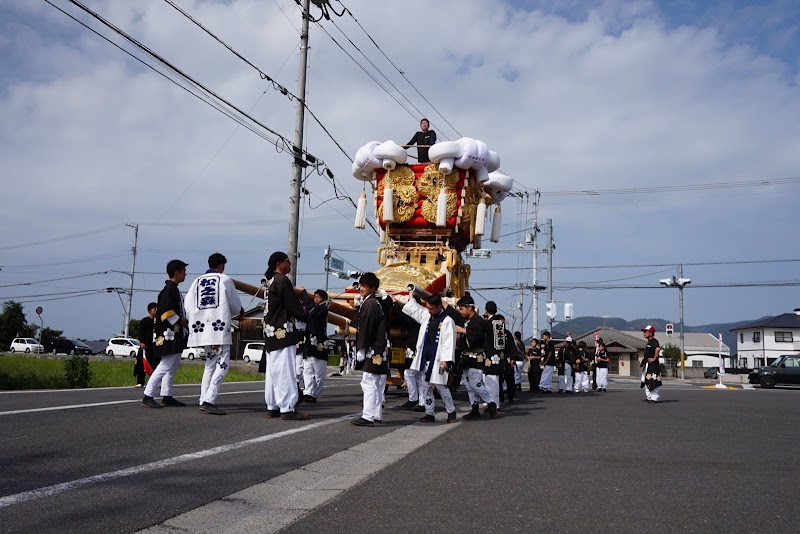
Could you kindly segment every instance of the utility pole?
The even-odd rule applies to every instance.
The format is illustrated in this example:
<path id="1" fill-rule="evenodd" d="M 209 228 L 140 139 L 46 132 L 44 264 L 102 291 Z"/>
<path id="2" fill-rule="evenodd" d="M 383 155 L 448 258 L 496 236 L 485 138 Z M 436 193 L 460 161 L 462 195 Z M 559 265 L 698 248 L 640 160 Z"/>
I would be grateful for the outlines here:
<path id="1" fill-rule="evenodd" d="M 533 251 L 532 266 L 533 300 L 532 304 L 533 330 L 532 336 L 539 340 L 539 331 L 538 324 L 539 302 L 537 285 L 538 279 L 538 251 L 537 246 L 538 224 L 538 203 L 540 194 L 537 189 L 534 193 L 534 197 L 532 217 L 532 241 Z"/>
<path id="2" fill-rule="evenodd" d="M 554 238 L 553 226 L 552 219 L 547 219 L 548 233 L 548 246 L 547 250 L 548 258 L 548 302 L 553 303 L 553 264 Z M 552 332 L 554 321 L 553 317 L 548 317 L 549 329 Z"/>
<path id="3" fill-rule="evenodd" d="M 296 124 L 293 145 L 294 158 L 290 202 L 290 213 L 287 256 L 288 255 L 293 267 L 289 275 L 291 282 L 295 284 L 298 267 L 300 200 L 302 173 L 306 163 L 302 157 L 302 151 L 303 143 L 307 64 L 308 54 L 310 6 L 310 0 L 303 0 L 299 74 L 296 110 Z"/>
<path id="4" fill-rule="evenodd" d="M 681 352 L 680 359 L 680 371 L 681 379 L 685 379 L 685 348 L 684 325 L 684 309 L 683 288 L 688 283 L 683 276 L 683 267 L 680 263 L 678 270 L 678 278 L 680 321 L 681 322 L 680 329 L 680 348 Z"/>
<path id="5" fill-rule="evenodd" d="M 126 226 L 134 228 L 134 241 L 132 249 L 132 263 L 130 275 L 130 284 L 128 294 L 128 299 L 127 310 L 125 314 L 125 321 L 123 330 L 124 334 L 124 337 L 129 337 L 129 328 L 132 310 L 132 305 L 134 282 L 136 260 L 138 241 L 138 224 L 126 223 Z"/>

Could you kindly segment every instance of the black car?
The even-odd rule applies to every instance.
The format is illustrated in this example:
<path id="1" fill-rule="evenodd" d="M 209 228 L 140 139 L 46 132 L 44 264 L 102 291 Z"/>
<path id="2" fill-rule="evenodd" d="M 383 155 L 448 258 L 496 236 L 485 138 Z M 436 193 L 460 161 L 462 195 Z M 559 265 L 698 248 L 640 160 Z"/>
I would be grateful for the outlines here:
<path id="1" fill-rule="evenodd" d="M 716 379 L 718 378 L 719 368 L 717 367 L 709 367 L 711 368 L 707 368 L 704 372 L 704 378 L 709 378 Z"/>
<path id="2" fill-rule="evenodd" d="M 754 369 L 748 376 L 750 384 L 758 384 L 763 388 L 771 388 L 778 384 L 800 384 L 800 354 L 794 354 L 790 355 L 782 355 L 770 365 Z"/>
<path id="3" fill-rule="evenodd" d="M 45 352 L 56 354 L 61 353 L 69 355 L 81 354 L 88 355 L 92 354 L 92 350 L 89 346 L 82 342 L 65 338 L 57 338 L 49 343 L 45 348 Z"/>

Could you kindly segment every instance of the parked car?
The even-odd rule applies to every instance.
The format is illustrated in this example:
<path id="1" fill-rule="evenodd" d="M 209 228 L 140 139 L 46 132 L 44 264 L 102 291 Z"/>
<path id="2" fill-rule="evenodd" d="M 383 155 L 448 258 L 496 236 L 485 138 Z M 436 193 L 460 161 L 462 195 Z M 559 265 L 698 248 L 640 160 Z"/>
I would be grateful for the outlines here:
<path id="1" fill-rule="evenodd" d="M 704 378 L 708 378 L 717 379 L 718 377 L 719 372 L 719 368 L 717 367 L 710 367 L 704 371 Z"/>
<path id="2" fill-rule="evenodd" d="M 103 352 L 110 357 L 118 356 L 125 357 L 136 357 L 139 347 L 139 342 L 137 339 L 120 337 L 110 339 L 106 348 Z"/>
<path id="3" fill-rule="evenodd" d="M 206 355 L 205 349 L 202 347 L 190 347 L 182 351 L 181 358 L 184 359 L 194 360 L 196 358 L 205 359 Z"/>
<path id="4" fill-rule="evenodd" d="M 40 353 L 44 351 L 44 347 L 35 339 L 31 338 L 15 338 L 10 345 L 10 350 L 12 353 L 16 352 L 33 353 Z"/>
<path id="5" fill-rule="evenodd" d="M 247 344 L 244 350 L 243 356 L 243 360 L 245 363 L 256 362 L 261 362 L 264 346 L 264 342 L 255 342 Z"/>
<path id="6" fill-rule="evenodd" d="M 92 349 L 84 343 L 80 341 L 63 338 L 56 338 L 47 345 L 44 350 L 53 354 L 61 353 L 69 355 L 81 354 L 88 355 L 92 354 Z"/>
<path id="7" fill-rule="evenodd" d="M 758 384 L 763 388 L 772 388 L 776 385 L 781 384 L 800 384 L 800 354 L 792 354 L 790 355 L 782 355 L 770 365 L 754 369 L 748 376 L 750 384 Z"/>

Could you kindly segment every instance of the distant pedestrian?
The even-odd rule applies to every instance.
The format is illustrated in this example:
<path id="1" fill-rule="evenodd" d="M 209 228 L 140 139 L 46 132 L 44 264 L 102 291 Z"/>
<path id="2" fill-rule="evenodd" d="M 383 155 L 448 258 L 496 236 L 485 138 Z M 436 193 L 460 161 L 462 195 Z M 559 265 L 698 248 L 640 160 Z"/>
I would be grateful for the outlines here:
<path id="1" fill-rule="evenodd" d="M 204 347 L 206 356 L 199 401 L 200 409 L 204 413 L 216 415 L 225 415 L 225 411 L 215 406 L 220 387 L 226 376 L 230 366 L 232 339 L 232 319 L 244 313 L 236 288 L 232 279 L 224 273 L 227 260 L 221 253 L 213 253 L 208 258 L 208 270 L 194 281 L 187 292 L 184 303 L 189 321 L 189 347 Z"/>
<path id="2" fill-rule="evenodd" d="M 640 365 L 643 370 L 641 380 L 642 386 L 645 390 L 647 403 L 658 403 L 660 396 L 660 388 L 662 384 L 660 373 L 660 364 L 659 360 L 660 352 L 660 347 L 659 343 L 654 336 L 656 330 L 654 326 L 649 325 L 642 329 L 645 338 L 647 342 L 644 352 L 644 356 Z"/>
<path id="3" fill-rule="evenodd" d="M 152 302 L 148 304 L 148 315 L 139 321 L 138 338 L 140 345 L 137 354 L 134 369 L 134 375 L 136 378 L 136 387 L 143 387 L 145 383 L 145 379 L 146 375 L 151 374 L 157 365 L 156 361 L 154 366 L 154 319 L 157 309 L 157 303 Z"/>
<path id="4" fill-rule="evenodd" d="M 515 387 L 518 391 L 522 391 L 522 379 L 523 369 L 525 362 L 525 346 L 522 340 L 522 333 L 519 331 L 515 331 L 513 335 L 514 345 L 518 354 L 522 357 L 515 361 L 515 371 L 514 373 Z"/>
<path id="5" fill-rule="evenodd" d="M 359 291 L 363 300 L 358 312 L 357 319 L 356 358 L 358 362 L 363 362 L 361 386 L 363 394 L 363 408 L 361 417 L 351 421 L 353 425 L 371 427 L 382 421 L 382 411 L 383 395 L 389 370 L 387 351 L 388 342 L 386 318 L 381 304 L 376 296 L 380 283 L 378 278 L 373 272 L 363 274 L 359 280 Z"/>
<path id="6" fill-rule="evenodd" d="M 610 360 L 607 352 L 605 343 L 602 341 L 598 341 L 598 348 L 596 356 L 596 362 L 595 366 L 597 373 L 597 390 L 600 392 L 607 392 L 608 376 L 608 367 Z"/>
<path id="7" fill-rule="evenodd" d="M 538 340 L 532 337 L 531 346 L 527 351 L 527 358 L 529 362 L 529 369 L 528 373 L 530 392 L 540 392 L 540 382 L 543 370 L 541 366 L 542 360 L 542 355 Z"/>
<path id="8" fill-rule="evenodd" d="M 577 356 L 577 351 L 573 343 L 573 338 L 568 335 L 565 339 L 565 345 L 560 349 L 558 360 L 558 393 L 566 392 L 573 393 L 573 365 Z"/>
<path id="9" fill-rule="evenodd" d="M 549 330 L 542 333 L 541 354 L 542 352 L 541 366 L 542 372 L 539 387 L 544 394 L 552 394 L 552 387 L 553 373 L 557 364 L 555 349 L 555 345 L 551 338 Z"/>
<path id="10" fill-rule="evenodd" d="M 407 146 L 416 146 L 418 155 L 417 159 L 418 163 L 429 163 L 430 161 L 428 153 L 429 147 L 435 144 L 437 139 L 435 131 L 429 129 L 429 123 L 428 119 L 424 118 L 420 121 L 420 131 L 416 132 L 409 142 L 408 141 Z"/>
<path id="11" fill-rule="evenodd" d="M 580 340 L 576 353 L 576 357 L 574 361 L 574 370 L 575 374 L 574 381 L 574 390 L 577 394 L 582 388 L 583 392 L 589 392 L 589 383 L 588 374 L 589 358 L 586 349 L 586 343 Z"/>
<path id="12" fill-rule="evenodd" d="M 167 264 L 166 271 L 169 277 L 158 296 L 154 330 L 156 336 L 154 343 L 156 357 L 160 359 L 145 389 L 142 403 L 149 408 L 161 408 L 165 406 L 185 406 L 184 403 L 173 398 L 172 389 L 175 374 L 180 364 L 181 353 L 187 346 L 188 333 L 187 328 L 188 323 L 183 306 L 183 299 L 178 288 L 179 284 L 185 281 L 187 264 L 180 260 L 174 259 Z M 162 399 L 160 404 L 154 400 L 155 391 L 159 386 Z"/>
<path id="13" fill-rule="evenodd" d="M 298 298 L 291 280 L 286 275 L 291 272 L 291 262 L 285 253 L 278 251 L 270 256 L 265 274 L 267 281 L 265 301 L 264 330 L 266 354 L 265 391 L 265 399 L 269 417 L 292 421 L 308 419 L 308 414 L 294 411 L 299 399 L 297 383 L 297 366 L 296 362 L 297 344 L 302 341 L 294 322 L 305 320 L 305 311 Z M 305 289 L 301 286 L 297 288 L 303 297 L 307 297 Z"/>

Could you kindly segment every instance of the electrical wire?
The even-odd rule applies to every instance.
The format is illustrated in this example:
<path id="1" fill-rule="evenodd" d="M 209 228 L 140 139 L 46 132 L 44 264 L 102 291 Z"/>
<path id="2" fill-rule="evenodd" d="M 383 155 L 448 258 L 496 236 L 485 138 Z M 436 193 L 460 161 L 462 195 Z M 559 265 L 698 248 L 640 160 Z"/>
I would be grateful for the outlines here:
<path id="1" fill-rule="evenodd" d="M 12 250 L 22 248 L 54 243 L 96 234 L 119 228 L 125 225 L 121 223 L 110 226 L 96 229 L 54 238 L 28 243 L 0 247 L 0 251 Z"/>

